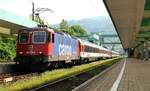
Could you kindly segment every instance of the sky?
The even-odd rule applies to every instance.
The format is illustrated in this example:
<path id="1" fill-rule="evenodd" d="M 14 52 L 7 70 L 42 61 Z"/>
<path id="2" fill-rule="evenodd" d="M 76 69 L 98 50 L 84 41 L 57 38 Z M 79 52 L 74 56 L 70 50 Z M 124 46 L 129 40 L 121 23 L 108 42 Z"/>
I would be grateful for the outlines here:
<path id="1" fill-rule="evenodd" d="M 30 14 L 31 16 L 32 8 L 32 2 L 36 3 L 35 4 L 35 8 L 48 8 L 54 11 L 53 12 L 53 13 L 48 11 L 44 12 L 41 15 L 40 13 L 41 18 L 50 23 L 51 24 L 60 23 L 62 19 L 69 20 L 77 20 L 85 18 L 90 18 L 100 16 L 106 16 L 108 15 L 107 10 L 106 10 L 102 0 L 0 0 L 0 9 L 2 9 L 8 11 L 26 18 L 29 18 Z"/>
<path id="2" fill-rule="evenodd" d="M 53 13 L 51 12 L 43 12 L 41 15 L 40 13 L 40 17 L 46 21 L 50 24 L 53 24 L 60 23 L 62 19 L 69 20 L 77 20 L 85 18 L 90 18 L 100 16 L 109 16 L 105 7 L 102 0 L 0 0 L 0 9 L 10 12 L 14 13 L 15 14 L 23 17 L 28 18 L 31 16 L 32 10 L 32 2 L 36 3 L 35 4 L 35 8 L 48 8 L 54 11 Z"/>

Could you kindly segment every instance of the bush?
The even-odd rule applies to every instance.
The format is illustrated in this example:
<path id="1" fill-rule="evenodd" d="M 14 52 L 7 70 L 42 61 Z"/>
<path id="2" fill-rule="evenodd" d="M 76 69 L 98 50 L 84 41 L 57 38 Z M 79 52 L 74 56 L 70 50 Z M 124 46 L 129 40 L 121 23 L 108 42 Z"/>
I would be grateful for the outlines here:
<path id="1" fill-rule="evenodd" d="M 12 61 L 16 54 L 15 52 L 16 46 L 15 48 L 16 44 L 16 38 L 0 37 L 0 60 L 1 62 L 4 61 L 2 62 L 7 61 Z"/>

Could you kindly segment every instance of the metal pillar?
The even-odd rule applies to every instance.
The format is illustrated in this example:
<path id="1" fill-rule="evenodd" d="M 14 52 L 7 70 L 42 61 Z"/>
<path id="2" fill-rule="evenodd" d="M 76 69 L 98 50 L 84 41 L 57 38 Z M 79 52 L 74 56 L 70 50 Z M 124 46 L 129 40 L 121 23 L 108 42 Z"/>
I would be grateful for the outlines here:
<path id="1" fill-rule="evenodd" d="M 148 42 L 145 42 L 144 45 L 144 60 L 148 60 L 149 58 L 149 51 Z"/>
<path id="2" fill-rule="evenodd" d="M 133 57 L 134 55 L 134 49 L 132 48 L 128 48 L 124 50 L 127 52 L 128 57 Z"/>

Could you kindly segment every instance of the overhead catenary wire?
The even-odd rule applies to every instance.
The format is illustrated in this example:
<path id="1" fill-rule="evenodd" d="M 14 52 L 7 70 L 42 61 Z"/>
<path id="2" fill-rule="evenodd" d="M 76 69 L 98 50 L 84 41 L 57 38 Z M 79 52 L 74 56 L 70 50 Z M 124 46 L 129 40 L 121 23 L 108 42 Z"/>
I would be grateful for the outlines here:
<path id="1" fill-rule="evenodd" d="M 93 12 L 94 10 L 96 14 L 97 13 L 99 15 L 100 15 L 100 11 L 99 10 L 96 6 L 94 2 L 93 4 L 93 0 L 88 0 L 88 1 L 90 5 L 92 9 L 93 7 Z M 108 19 L 103 19 L 103 21 L 104 23 L 102 24 L 107 24 L 105 23 L 110 24 L 107 22 L 111 22 L 109 21 L 105 21 Z M 97 4 L 99 4 L 100 3 L 95 1 L 97 5 L 97 6 L 101 6 Z M 101 7 L 99 7 L 99 8 L 100 8 Z M 107 18 L 107 17 L 106 16 L 106 18 Z"/>
<path id="2" fill-rule="evenodd" d="M 28 2 L 33 3 L 33 1 L 35 5 L 35 9 L 38 8 L 36 9 L 46 7 L 41 5 L 40 5 L 33 0 L 27 0 Z M 50 10 L 52 11 L 51 14 L 52 15 L 59 20 L 60 20 L 64 19 L 56 15 L 54 10 L 52 9 Z"/>
<path id="3" fill-rule="evenodd" d="M 98 14 L 99 10 L 98 11 L 94 4 L 91 0 L 88 0 L 90 5 L 93 9 L 93 11 L 95 11 L 98 15 L 99 13 Z"/>

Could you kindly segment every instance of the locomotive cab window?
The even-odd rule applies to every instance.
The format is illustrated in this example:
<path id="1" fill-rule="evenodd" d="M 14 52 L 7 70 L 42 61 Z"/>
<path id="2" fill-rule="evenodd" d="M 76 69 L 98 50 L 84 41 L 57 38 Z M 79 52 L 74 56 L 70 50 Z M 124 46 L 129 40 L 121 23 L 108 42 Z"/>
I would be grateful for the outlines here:
<path id="1" fill-rule="evenodd" d="M 52 43 L 54 43 L 54 34 L 52 34 Z"/>
<path id="2" fill-rule="evenodd" d="M 19 43 L 28 43 L 29 35 L 29 33 L 27 32 L 22 32 L 21 34 L 20 32 Z"/>
<path id="3" fill-rule="evenodd" d="M 33 42 L 33 43 L 40 44 L 47 42 L 46 41 L 46 32 L 44 31 L 34 31 L 33 34 L 33 40 L 32 38 Z"/>
<path id="4" fill-rule="evenodd" d="M 51 39 L 50 35 L 52 34 L 49 32 L 46 33 L 47 37 L 46 42 L 49 43 Z"/>

